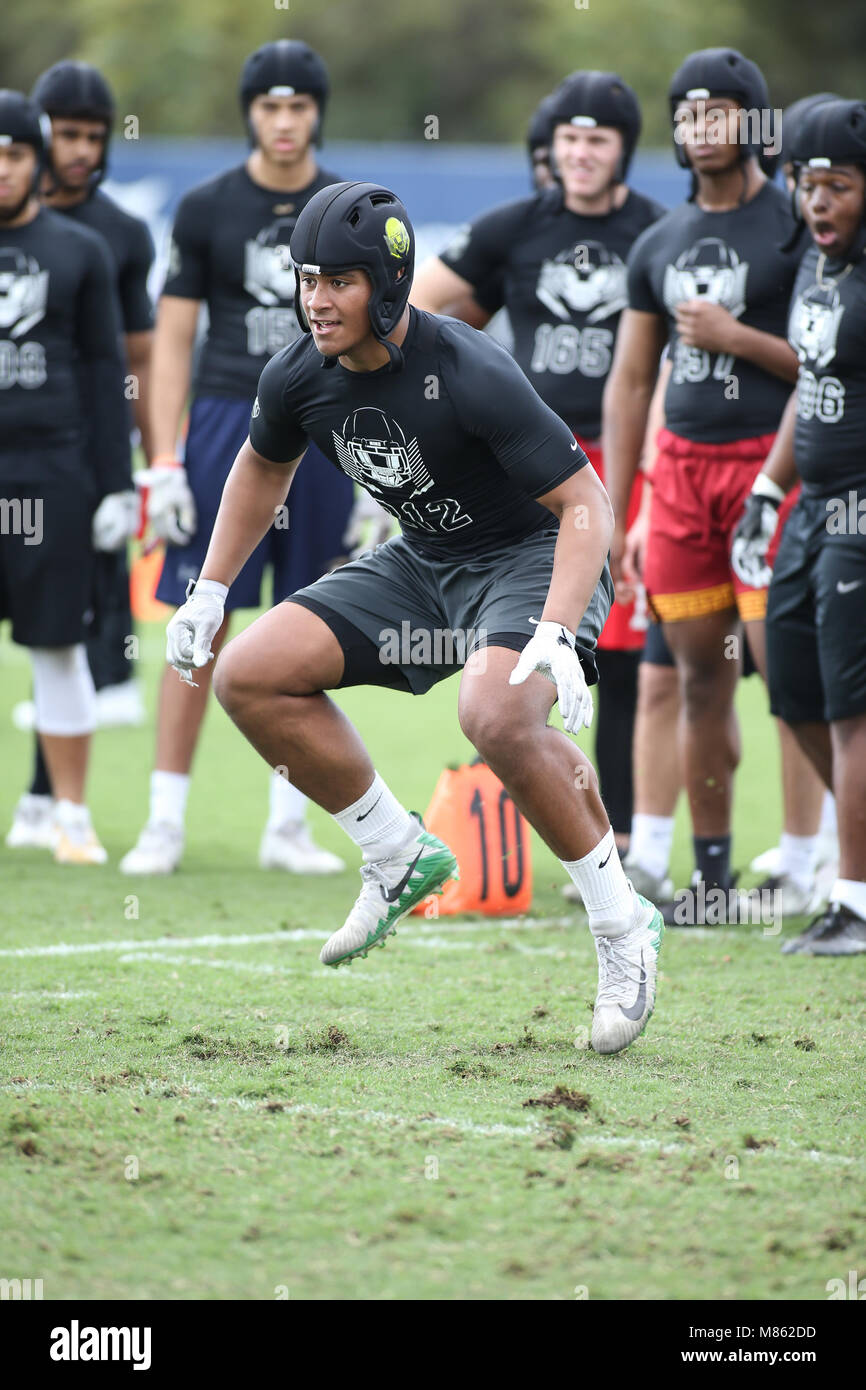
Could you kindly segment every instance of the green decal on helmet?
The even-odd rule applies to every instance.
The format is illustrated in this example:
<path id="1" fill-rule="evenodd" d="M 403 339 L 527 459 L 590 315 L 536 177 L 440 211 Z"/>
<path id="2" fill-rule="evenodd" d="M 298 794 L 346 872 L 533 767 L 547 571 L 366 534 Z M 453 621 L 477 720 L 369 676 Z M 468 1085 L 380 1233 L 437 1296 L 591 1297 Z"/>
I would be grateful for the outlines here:
<path id="1" fill-rule="evenodd" d="M 396 258 L 402 258 L 408 253 L 410 245 L 409 233 L 404 223 L 399 218 L 391 216 L 386 221 L 384 235 L 390 254 Z"/>

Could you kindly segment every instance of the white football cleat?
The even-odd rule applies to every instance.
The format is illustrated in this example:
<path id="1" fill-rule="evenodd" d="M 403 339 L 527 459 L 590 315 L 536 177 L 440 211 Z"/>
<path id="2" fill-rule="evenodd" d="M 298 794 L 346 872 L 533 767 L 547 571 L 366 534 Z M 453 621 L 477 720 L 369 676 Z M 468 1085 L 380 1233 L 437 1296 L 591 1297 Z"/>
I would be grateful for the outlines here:
<path id="1" fill-rule="evenodd" d="M 183 829 L 171 823 L 163 821 L 145 824 L 136 844 L 121 860 L 118 867 L 124 875 L 169 875 L 176 869 L 183 855 L 185 837 Z"/>
<path id="2" fill-rule="evenodd" d="M 56 806 L 54 820 L 56 835 L 54 842 L 54 860 L 61 864 L 88 865 L 104 865 L 107 861 L 107 852 L 98 840 L 92 824 L 89 810 L 86 806 L 66 801 L 59 801 Z"/>
<path id="3" fill-rule="evenodd" d="M 55 802 L 51 796 L 26 793 L 20 798 L 15 810 L 12 824 L 5 838 L 5 843 L 8 848 L 21 848 L 52 849 L 56 840 L 55 820 Z"/>
<path id="4" fill-rule="evenodd" d="M 621 1051 L 641 1034 L 653 1011 L 656 993 L 657 965 L 664 929 L 662 916 L 658 909 L 639 894 L 635 894 L 634 922 L 630 929 L 619 937 L 595 936 L 599 968 L 599 985 L 593 1013 L 591 1044 L 594 1051 L 608 1055 Z"/>
<path id="5" fill-rule="evenodd" d="M 299 875 L 335 875 L 346 869 L 344 861 L 334 854 L 317 846 L 312 839 L 309 828 L 304 821 L 295 822 L 289 821 L 277 827 L 266 826 L 259 849 L 259 866 L 264 869 L 279 869 Z"/>
<path id="6" fill-rule="evenodd" d="M 777 845 L 763 852 L 754 858 L 749 865 L 750 872 L 768 877 L 778 877 L 780 873 L 781 861 L 781 848 Z"/>
<path id="7" fill-rule="evenodd" d="M 139 683 L 132 678 L 120 684 L 105 687 L 96 692 L 96 726 L 101 729 L 130 726 L 135 727 L 144 723 L 146 716 Z"/>
<path id="8" fill-rule="evenodd" d="M 372 946 L 384 947 L 387 936 L 393 934 L 397 922 L 428 895 L 441 892 L 448 879 L 459 878 L 457 862 L 449 847 L 419 824 L 418 833 L 399 852 L 387 859 L 365 863 L 361 867 L 362 889 L 343 927 L 332 934 L 320 953 L 322 964 L 336 967 L 359 956 L 365 957 Z"/>

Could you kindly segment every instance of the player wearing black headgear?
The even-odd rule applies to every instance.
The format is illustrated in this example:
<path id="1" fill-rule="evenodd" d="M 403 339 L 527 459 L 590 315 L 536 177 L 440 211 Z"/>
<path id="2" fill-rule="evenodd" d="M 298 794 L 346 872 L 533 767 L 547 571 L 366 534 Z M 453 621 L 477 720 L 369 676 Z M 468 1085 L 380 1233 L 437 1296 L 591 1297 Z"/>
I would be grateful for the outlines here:
<path id="1" fill-rule="evenodd" d="M 63 863 L 103 863 L 106 855 L 96 839 L 84 800 L 90 733 L 93 727 L 93 687 L 83 649 L 91 603 L 93 546 L 109 550 L 125 543 L 129 528 L 130 456 L 117 317 L 107 250 L 99 237 L 39 205 L 35 189 L 47 137 L 37 107 L 20 93 L 0 92 L 0 487 L 4 508 L 3 540 L 0 549 L 0 619 L 11 619 L 13 641 L 31 650 L 37 723 L 57 800 L 55 856 Z"/>
<path id="2" fill-rule="evenodd" d="M 626 259 L 637 236 L 664 213 L 660 205 L 632 190 L 622 180 L 632 159 L 641 124 L 636 96 L 616 74 L 578 71 L 565 80 L 543 104 L 548 142 L 555 153 L 556 186 L 491 210 L 463 229 L 439 257 L 426 262 L 417 278 L 411 301 L 426 310 L 468 318 L 463 305 L 475 295 L 486 311 L 481 323 L 502 306 L 507 310 L 514 338 L 513 355 L 541 397 L 572 429 L 602 479 L 604 474 L 600 448 L 601 402 L 620 316 L 626 302 Z M 615 831 L 624 845 L 631 821 L 632 783 L 631 744 L 639 655 L 644 639 L 645 619 L 633 593 L 614 605 L 599 644 L 601 690 L 597 752 L 605 799 Z M 640 483 L 632 498 L 632 517 L 639 507 Z"/>
<path id="3" fill-rule="evenodd" d="M 533 190 L 538 191 L 551 186 L 554 180 L 550 165 L 550 136 L 549 111 L 553 98 L 552 92 L 541 101 L 531 117 L 527 133 L 527 147 L 530 163 Z"/>
<path id="4" fill-rule="evenodd" d="M 254 148 L 243 163 L 193 189 L 179 203 L 173 230 L 168 272 L 159 306 L 153 358 L 153 463 L 147 474 L 149 523 L 155 535 L 169 542 L 156 597 L 172 605 L 182 604 L 189 581 L 198 576 L 230 464 L 245 438 L 259 374 L 270 356 L 301 335 L 288 248 L 296 222 L 309 201 L 337 178 L 317 165 L 315 147 L 329 88 L 323 60 L 302 42 L 284 40 L 264 45 L 245 61 L 240 82 L 240 102 Z M 281 513 L 234 588 L 229 607 L 258 607 L 265 567 L 273 566 L 276 599 L 313 580 L 341 556 L 354 496 L 350 479 L 326 479 L 310 458 L 301 466 L 293 499 L 290 531 Z M 210 684 L 206 673 L 196 689 L 188 689 L 167 667 L 161 690 L 156 768 L 151 779 L 150 817 L 136 845 L 124 858 L 120 869 L 131 874 L 172 872 L 182 857 L 189 774 Z M 312 844 L 304 818 L 305 801 L 284 778 L 275 774 L 271 786 L 271 813 L 259 853 L 261 865 L 317 874 L 340 871 L 341 861 Z M 183 466 L 178 459 L 178 439 L 188 397 L 199 310 L 206 304 L 209 320 L 194 382 Z"/>
<path id="5" fill-rule="evenodd" d="M 106 167 L 108 142 L 115 109 L 114 98 L 103 75 L 88 63 L 60 62 L 38 77 L 32 94 L 52 123 L 50 152 L 41 186 L 44 202 L 75 221 L 87 225 L 106 240 L 112 266 L 126 352 L 127 373 L 137 386 L 131 403 L 146 455 L 149 451 L 149 372 L 153 314 L 147 283 L 153 257 L 153 245 L 146 223 L 124 211 L 98 187 Z M 127 655 L 127 639 L 133 631 L 126 556 L 124 548 L 100 553 L 95 562 L 96 624 L 87 644 L 87 656 L 97 692 L 97 724 L 140 723 L 145 716 L 140 693 Z M 35 770 L 29 793 L 19 802 L 10 836 L 16 847 L 44 846 L 49 840 L 53 810 L 49 777 L 37 742 Z M 33 719 L 31 702 L 16 711 L 16 719 Z M 133 496 L 123 501 L 131 522 L 137 515 Z"/>
<path id="6" fill-rule="evenodd" d="M 51 173 L 58 191 L 76 201 L 103 179 L 107 168 L 108 146 L 116 110 L 113 94 L 104 76 L 91 64 L 69 60 L 57 63 L 40 75 L 33 88 L 32 99 L 52 118 L 52 146 Z"/>
<path id="7" fill-rule="evenodd" d="M 618 1052 L 641 1032 L 653 1007 L 662 919 L 626 882 L 590 765 L 573 743 L 546 724 L 556 698 L 571 733 L 591 721 L 595 644 L 611 598 L 605 561 L 611 520 L 604 490 L 567 426 L 542 402 L 511 357 L 483 333 L 407 306 L 415 234 L 401 204 L 390 191 L 370 184 L 347 184 L 319 195 L 299 221 L 291 252 L 311 256 L 298 268 L 300 305 L 312 334 L 275 355 L 262 374 L 249 432 L 227 482 L 200 582 L 168 627 L 168 657 L 185 673 L 208 666 L 229 586 L 284 499 L 308 439 L 400 520 L 403 533 L 309 586 L 248 629 L 219 659 L 217 697 L 263 755 L 284 757 L 304 789 L 329 811 L 364 854 L 361 892 L 345 924 L 325 945 L 320 959 L 335 967 L 383 943 L 401 917 L 456 872 L 454 855 L 411 816 L 377 775 L 358 735 L 324 694 L 337 686 L 368 684 L 421 693 L 465 664 L 460 701 L 461 726 L 580 886 L 599 951 L 599 993 L 593 1020 L 593 1047 Z M 410 632 L 412 652 L 394 648 L 394 636 Z M 394 348 L 400 351 L 401 370 L 389 372 Z"/>
<path id="8" fill-rule="evenodd" d="M 866 415 L 866 103 L 838 100 L 814 104 L 803 118 L 793 140 L 791 158 L 798 175 L 796 202 L 813 240 L 798 269 L 788 320 L 788 336 L 799 362 L 798 386 L 788 405 L 776 442 L 755 484 L 734 539 L 733 563 L 768 586 L 767 643 L 771 708 L 789 725 L 836 799 L 840 846 L 839 876 L 830 891 L 830 906 L 802 935 L 786 942 L 782 950 L 813 955 L 845 955 L 866 952 L 866 837 L 863 826 L 866 785 L 866 475 L 863 451 Z M 776 531 L 779 505 L 797 470 L 803 490 L 784 528 L 771 578 L 766 557 Z"/>
<path id="9" fill-rule="evenodd" d="M 782 118 L 782 143 L 781 156 L 783 172 L 788 191 L 793 194 L 796 184 L 796 177 L 793 165 L 793 148 L 804 121 L 814 108 L 828 101 L 840 100 L 837 94 L 825 92 L 806 96 L 793 103 L 784 110 Z"/>
<path id="10" fill-rule="evenodd" d="M 730 538 L 744 499 L 769 449 L 796 372 L 796 360 L 784 336 L 788 301 L 796 272 L 796 257 L 781 250 L 793 227 L 787 196 L 760 171 L 756 150 L 777 133 L 768 127 L 769 98 L 759 68 L 734 50 L 709 49 L 687 57 L 670 84 L 669 100 L 678 157 L 693 171 L 693 196 L 641 235 L 628 258 L 628 300 L 604 401 L 604 450 L 617 526 L 612 553 L 613 578 L 620 579 L 628 500 L 643 448 L 648 411 L 663 346 L 667 339 L 672 366 L 664 404 L 666 427 L 659 435 L 643 576 L 653 609 L 675 658 L 684 695 L 684 768 L 692 815 L 697 877 L 708 888 L 730 889 L 730 815 L 733 773 L 738 757 L 732 713 L 736 671 L 724 644 L 740 617 L 758 668 L 764 671 L 763 628 L 766 592 L 745 584 L 730 566 Z M 805 853 L 785 867 L 785 911 L 808 910 L 814 870 Z M 783 754 L 800 775 L 797 803 L 810 797 L 816 832 L 823 791 L 790 739 Z M 808 841 L 801 804 L 786 803 L 786 829 Z"/>

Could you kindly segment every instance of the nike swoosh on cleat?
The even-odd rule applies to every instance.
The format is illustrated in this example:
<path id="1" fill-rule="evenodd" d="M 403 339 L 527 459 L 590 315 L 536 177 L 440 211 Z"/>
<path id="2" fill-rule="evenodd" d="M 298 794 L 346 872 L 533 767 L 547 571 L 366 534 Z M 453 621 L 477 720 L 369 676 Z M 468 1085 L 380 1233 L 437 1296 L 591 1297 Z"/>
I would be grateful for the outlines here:
<path id="1" fill-rule="evenodd" d="M 621 1010 L 624 1016 L 632 1021 L 638 1021 L 643 1014 L 646 1002 L 647 988 L 647 975 L 642 951 L 641 958 L 641 976 L 638 993 L 635 1004 L 627 1008 L 621 1005 Z"/>
<path id="2" fill-rule="evenodd" d="M 397 902 L 402 892 L 408 884 L 414 870 L 424 852 L 423 848 L 418 853 L 410 865 L 403 879 L 393 888 L 386 892 L 383 887 L 383 896 L 387 902 Z"/>
<path id="3" fill-rule="evenodd" d="M 356 821 L 359 822 L 366 818 L 375 808 L 382 796 L 382 793 L 380 793 L 373 805 L 368 811 L 356 817 Z"/>
<path id="4" fill-rule="evenodd" d="M 838 594 L 843 595 L 851 592 L 862 585 L 863 579 L 847 582 L 837 581 L 836 590 Z"/>
<path id="5" fill-rule="evenodd" d="M 612 847 L 608 855 L 603 862 L 598 865 L 598 869 L 600 870 L 604 868 L 611 857 L 612 853 Z"/>

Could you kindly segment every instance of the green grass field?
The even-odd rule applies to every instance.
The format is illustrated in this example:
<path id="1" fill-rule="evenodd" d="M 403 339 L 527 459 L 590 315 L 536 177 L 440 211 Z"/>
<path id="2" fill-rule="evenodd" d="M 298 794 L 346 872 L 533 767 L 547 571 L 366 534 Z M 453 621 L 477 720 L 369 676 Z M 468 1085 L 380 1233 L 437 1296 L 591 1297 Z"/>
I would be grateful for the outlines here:
<path id="1" fill-rule="evenodd" d="M 2 851 L 2 1089 L 0 1095 L 0 1278 L 42 1278 L 45 1299 L 738 1299 L 826 1299 L 826 1281 L 866 1270 L 863 1122 L 865 960 L 786 959 L 760 926 L 667 933 L 656 1013 L 643 1037 L 624 1054 L 605 1059 L 585 1046 L 597 969 L 586 922 L 564 908 L 561 867 L 535 839 L 536 896 L 532 915 L 521 921 L 416 918 L 370 958 L 335 973 L 318 965 L 319 944 L 342 920 L 357 890 L 355 870 L 325 883 L 258 871 L 254 859 L 266 810 L 267 772 L 216 706 L 210 713 L 190 801 L 188 856 L 171 881 L 124 880 L 114 867 L 144 819 L 153 730 L 104 732 L 95 742 L 90 802 L 112 862 L 103 869 L 59 868 L 46 854 Z M 423 699 L 360 691 L 340 698 L 365 735 L 379 769 L 407 805 L 424 810 L 441 767 L 469 753 L 457 726 L 455 680 Z M 741 866 L 777 838 L 780 818 L 776 742 L 757 680 L 740 688 L 745 753 L 738 789 L 734 861 Z M 0 645 L 0 819 L 4 833 L 29 766 L 29 739 L 13 730 L 8 711 L 30 692 L 25 655 L 4 641 Z M 163 641 L 160 627 L 144 629 L 142 666 L 151 710 Z M 320 841 L 352 859 L 341 833 L 317 810 L 313 819 Z M 680 820 L 675 867 L 680 881 L 690 868 L 686 823 Z"/>

